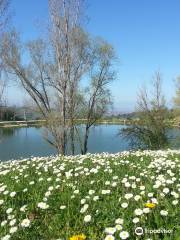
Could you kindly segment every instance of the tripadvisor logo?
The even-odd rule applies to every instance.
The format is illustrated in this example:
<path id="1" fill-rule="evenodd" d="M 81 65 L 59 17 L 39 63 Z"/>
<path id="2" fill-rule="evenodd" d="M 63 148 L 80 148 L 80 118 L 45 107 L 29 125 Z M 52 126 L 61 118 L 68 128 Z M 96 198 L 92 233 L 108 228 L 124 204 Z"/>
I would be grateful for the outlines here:
<path id="1" fill-rule="evenodd" d="M 137 227 L 135 230 L 135 234 L 139 236 L 145 234 L 143 233 L 156 234 L 168 234 L 172 233 L 173 230 L 171 229 L 145 229 L 147 228 L 143 229 L 142 227 Z"/>
<path id="2" fill-rule="evenodd" d="M 143 235 L 144 231 L 142 227 L 137 227 L 135 230 L 136 235 L 139 235 L 137 236 Z"/>

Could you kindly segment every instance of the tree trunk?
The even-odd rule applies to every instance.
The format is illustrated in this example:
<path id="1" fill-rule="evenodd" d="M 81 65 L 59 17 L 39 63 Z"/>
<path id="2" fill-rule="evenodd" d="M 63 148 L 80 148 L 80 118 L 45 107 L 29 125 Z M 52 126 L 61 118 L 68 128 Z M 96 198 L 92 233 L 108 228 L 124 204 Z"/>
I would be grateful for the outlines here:
<path id="1" fill-rule="evenodd" d="M 86 154 L 88 149 L 87 148 L 89 133 L 89 126 L 86 126 L 85 132 L 84 139 L 83 147 L 82 154 Z"/>
<path id="2" fill-rule="evenodd" d="M 70 132 L 71 146 L 71 152 L 73 156 L 75 154 L 75 150 L 74 137 L 74 128 L 72 125 Z"/>
<path id="3" fill-rule="evenodd" d="M 64 155 L 66 154 L 66 82 L 65 84 L 63 94 L 63 130 L 62 143 L 62 147 L 61 154 Z"/>

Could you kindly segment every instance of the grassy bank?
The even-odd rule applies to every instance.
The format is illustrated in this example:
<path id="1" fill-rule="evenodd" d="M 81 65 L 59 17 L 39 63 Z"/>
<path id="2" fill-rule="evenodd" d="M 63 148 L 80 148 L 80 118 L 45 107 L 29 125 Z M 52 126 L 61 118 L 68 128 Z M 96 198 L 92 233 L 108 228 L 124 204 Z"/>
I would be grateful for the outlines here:
<path id="1" fill-rule="evenodd" d="M 69 239 L 73 240 L 128 239 L 157 239 L 178 240 L 180 235 L 179 217 L 180 219 L 180 208 L 179 200 L 180 186 L 179 178 L 180 172 L 180 151 L 162 151 L 126 152 L 114 154 L 102 154 L 67 157 L 46 157 L 27 159 L 19 161 L 11 161 L 0 164 L 0 235 L 1 239 L 46 240 Z M 135 229 L 141 226 L 144 230 L 144 234 L 140 236 L 135 235 Z M 156 234 L 149 231 L 157 230 L 162 231 Z M 163 233 L 165 229 L 169 233 Z"/>

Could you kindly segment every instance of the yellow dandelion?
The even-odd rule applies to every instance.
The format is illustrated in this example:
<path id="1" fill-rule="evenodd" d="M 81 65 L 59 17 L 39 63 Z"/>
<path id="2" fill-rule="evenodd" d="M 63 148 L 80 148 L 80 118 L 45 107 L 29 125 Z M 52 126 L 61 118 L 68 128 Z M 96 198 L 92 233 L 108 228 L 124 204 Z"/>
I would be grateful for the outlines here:
<path id="1" fill-rule="evenodd" d="M 148 208 L 152 208 L 151 209 L 155 207 L 157 205 L 154 203 L 147 203 L 144 205 Z"/>
<path id="2" fill-rule="evenodd" d="M 78 234 L 80 235 L 75 235 L 69 238 L 71 239 L 68 240 L 85 240 L 86 238 L 87 237 L 83 234 Z"/>

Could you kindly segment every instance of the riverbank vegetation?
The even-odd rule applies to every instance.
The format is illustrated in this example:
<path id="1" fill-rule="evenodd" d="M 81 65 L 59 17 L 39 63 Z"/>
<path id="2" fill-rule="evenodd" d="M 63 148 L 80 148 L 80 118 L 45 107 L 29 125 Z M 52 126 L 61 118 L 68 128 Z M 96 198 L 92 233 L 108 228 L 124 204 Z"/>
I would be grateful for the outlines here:
<path id="1" fill-rule="evenodd" d="M 165 98 L 162 91 L 162 78 L 160 72 L 156 72 L 153 79 L 152 83 L 151 96 L 145 87 L 140 89 L 137 101 L 137 108 L 138 112 L 137 114 L 139 121 L 134 123 L 129 127 L 122 130 L 120 134 L 127 138 L 131 140 L 132 145 L 136 147 L 148 149 L 158 149 L 167 148 L 169 145 L 168 133 L 170 126 L 168 121 L 172 117 L 169 113 L 166 103 Z"/>
<path id="2" fill-rule="evenodd" d="M 106 154 L 108 153 L 60 157 L 43 157 L 5 162 L 0 164 L 0 191 L 1 195 L 0 200 L 1 207 L 0 212 L 1 216 L 0 223 L 1 227 L 0 236 L 2 240 L 7 239 L 54 239 L 85 239 L 89 240 L 112 239 L 137 239 L 137 236 L 142 234 L 141 239 L 159 239 L 178 240 L 180 233 L 178 221 L 180 209 L 179 199 L 180 187 L 179 179 L 180 167 L 180 151 L 166 150 L 168 151 L 147 151 L 125 152 L 114 154 Z M 135 233 L 137 227 L 143 228 L 144 233 L 139 232 Z M 161 231 L 155 234 L 149 231 L 157 228 Z M 82 238 L 75 238 L 78 234 Z"/>

